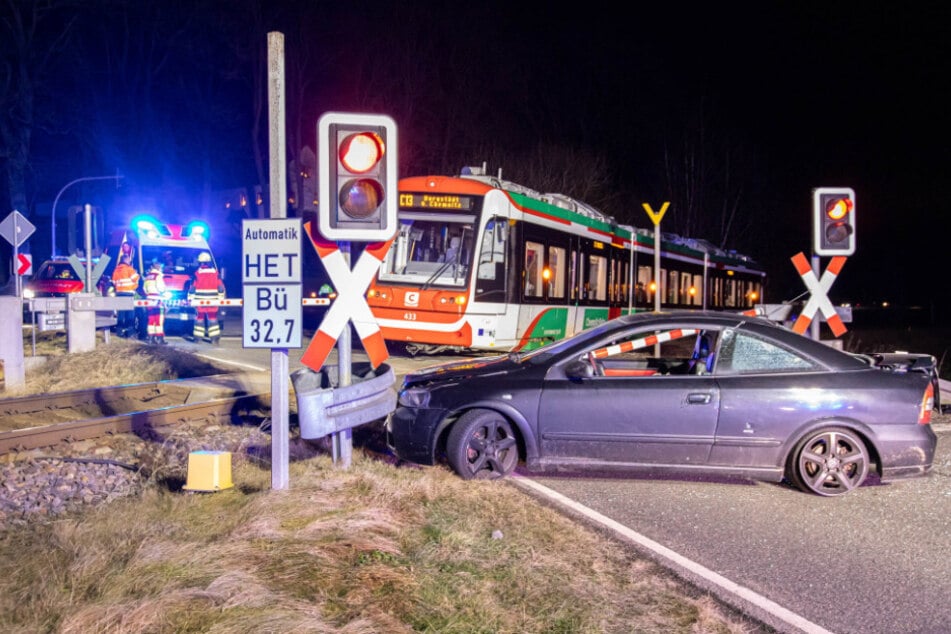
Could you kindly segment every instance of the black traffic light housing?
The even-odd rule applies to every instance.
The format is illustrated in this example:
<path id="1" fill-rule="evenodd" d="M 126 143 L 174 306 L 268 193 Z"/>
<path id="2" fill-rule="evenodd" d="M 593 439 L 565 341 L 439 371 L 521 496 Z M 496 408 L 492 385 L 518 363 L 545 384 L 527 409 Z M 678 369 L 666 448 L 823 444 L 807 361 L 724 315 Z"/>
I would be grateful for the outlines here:
<path id="1" fill-rule="evenodd" d="M 814 244 L 813 251 L 815 255 L 830 256 L 846 256 L 854 254 L 856 241 L 856 215 L 854 190 L 850 188 L 827 188 L 816 188 L 813 193 L 814 211 Z"/>
<path id="2" fill-rule="evenodd" d="M 388 240 L 395 235 L 397 227 L 398 188 L 397 161 L 397 134 L 395 122 L 389 116 L 332 112 L 323 114 L 318 123 L 318 230 L 325 239 L 335 241 L 375 242 Z"/>

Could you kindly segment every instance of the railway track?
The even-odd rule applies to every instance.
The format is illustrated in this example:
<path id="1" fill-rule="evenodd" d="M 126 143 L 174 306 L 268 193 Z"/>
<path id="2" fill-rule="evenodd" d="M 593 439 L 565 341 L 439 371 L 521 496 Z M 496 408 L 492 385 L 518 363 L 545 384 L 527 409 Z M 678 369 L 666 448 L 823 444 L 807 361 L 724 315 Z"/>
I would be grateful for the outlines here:
<path id="1" fill-rule="evenodd" d="M 131 433 L 144 434 L 189 420 L 204 419 L 212 423 L 228 422 L 241 414 L 270 407 L 269 385 L 260 376 L 231 374 L 208 377 L 46 394 L 0 400 L 0 454 L 56 445 L 61 442 L 90 439 L 111 434 Z"/>

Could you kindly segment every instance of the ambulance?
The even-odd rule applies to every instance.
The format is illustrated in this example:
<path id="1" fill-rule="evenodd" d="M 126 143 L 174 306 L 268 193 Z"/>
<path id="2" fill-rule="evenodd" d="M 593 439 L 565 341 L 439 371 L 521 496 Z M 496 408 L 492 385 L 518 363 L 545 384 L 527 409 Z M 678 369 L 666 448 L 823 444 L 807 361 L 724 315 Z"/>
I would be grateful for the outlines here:
<path id="1" fill-rule="evenodd" d="M 190 334 L 194 327 L 195 310 L 187 301 L 195 270 L 199 267 L 198 256 L 205 251 L 211 256 L 213 265 L 218 268 L 208 241 L 209 237 L 208 225 L 198 220 L 185 225 L 163 223 L 152 216 L 136 216 L 128 228 L 112 233 L 107 251 L 110 260 L 107 272 L 110 276 L 121 255 L 129 255 L 133 266 L 141 275 L 139 295 L 143 296 L 141 285 L 153 263 L 158 262 L 162 264 L 166 288 L 165 307 L 165 332 L 179 331 Z M 140 306 L 136 311 L 136 330 L 140 338 L 145 338 L 146 323 L 145 308 Z"/>

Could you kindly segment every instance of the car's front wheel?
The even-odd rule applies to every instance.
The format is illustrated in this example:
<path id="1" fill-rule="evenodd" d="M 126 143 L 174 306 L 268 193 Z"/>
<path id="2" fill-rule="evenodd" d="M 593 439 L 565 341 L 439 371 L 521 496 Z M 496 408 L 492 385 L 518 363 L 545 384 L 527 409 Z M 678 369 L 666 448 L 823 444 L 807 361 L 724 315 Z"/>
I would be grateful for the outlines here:
<path id="1" fill-rule="evenodd" d="M 448 436 L 446 449 L 448 462 L 455 472 L 464 479 L 496 479 L 510 474 L 517 467 L 518 457 L 518 444 L 511 425 L 501 414 L 487 410 L 471 410 L 463 415 L 453 426 Z"/>
<path id="2" fill-rule="evenodd" d="M 811 433 L 802 440 L 793 454 L 793 462 L 790 466 L 795 483 L 803 490 L 824 496 L 842 495 L 860 486 L 867 477 L 869 470 L 869 453 L 863 441 L 853 432 L 839 428 L 828 428 Z"/>

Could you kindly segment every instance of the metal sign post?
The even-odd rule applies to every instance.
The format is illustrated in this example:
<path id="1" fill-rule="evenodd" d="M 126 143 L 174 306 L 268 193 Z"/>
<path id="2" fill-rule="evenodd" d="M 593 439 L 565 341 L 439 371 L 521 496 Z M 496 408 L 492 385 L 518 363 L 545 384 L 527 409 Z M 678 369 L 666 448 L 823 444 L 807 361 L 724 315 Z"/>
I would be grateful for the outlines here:
<path id="1" fill-rule="evenodd" d="M 658 313 L 661 309 L 661 293 L 662 289 L 661 276 L 661 257 L 660 253 L 661 249 L 661 237 L 660 224 L 662 219 L 669 207 L 669 201 L 665 201 L 658 212 L 654 212 L 649 203 L 642 203 L 643 207 L 654 224 L 654 276 L 656 287 L 654 294 L 654 310 Z"/>
<path id="2" fill-rule="evenodd" d="M 284 66 L 284 35 L 279 32 L 269 32 L 267 37 L 268 49 L 269 156 L 269 178 L 270 182 L 269 201 L 271 219 L 286 218 L 287 192 L 286 169 L 285 99 Z M 288 489 L 289 482 L 289 371 L 288 348 L 272 348 L 271 356 L 272 432 L 272 488 L 276 490 Z"/>
<path id="3" fill-rule="evenodd" d="M 9 213 L 0 224 L 0 235 L 13 245 L 14 249 L 13 255 L 13 259 L 15 263 L 19 261 L 19 247 L 32 235 L 35 230 L 35 226 L 16 209 Z M 22 280 L 20 275 L 17 275 L 15 280 L 16 296 L 22 298 Z"/>

